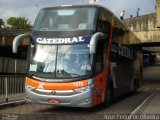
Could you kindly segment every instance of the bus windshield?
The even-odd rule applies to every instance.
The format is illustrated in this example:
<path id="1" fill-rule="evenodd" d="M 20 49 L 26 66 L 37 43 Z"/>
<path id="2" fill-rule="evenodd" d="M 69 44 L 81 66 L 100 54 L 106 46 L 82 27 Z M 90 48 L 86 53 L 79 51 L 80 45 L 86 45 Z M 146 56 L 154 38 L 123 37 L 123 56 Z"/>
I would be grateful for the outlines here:
<path id="1" fill-rule="evenodd" d="M 84 76 L 90 75 L 92 72 L 92 55 L 89 54 L 89 51 L 88 44 L 84 43 L 86 44 L 67 45 L 42 45 L 38 44 L 34 45 L 31 45 L 31 57 L 29 73 L 31 75 L 38 76 L 36 77 L 48 78 L 52 79 L 53 78 L 70 78 Z"/>
<path id="2" fill-rule="evenodd" d="M 95 8 L 82 8 L 76 7 L 78 8 L 46 8 L 41 10 L 38 15 L 35 22 L 33 30 L 36 31 L 71 31 L 88 30 L 93 30 L 94 26 L 95 10 L 96 12 Z"/>

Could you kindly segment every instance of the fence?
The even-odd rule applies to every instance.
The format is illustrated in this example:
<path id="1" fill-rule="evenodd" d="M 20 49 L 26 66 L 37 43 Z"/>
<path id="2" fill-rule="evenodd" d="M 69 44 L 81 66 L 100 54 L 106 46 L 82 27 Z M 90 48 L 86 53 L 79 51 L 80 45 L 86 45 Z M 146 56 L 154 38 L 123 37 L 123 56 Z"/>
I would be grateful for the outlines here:
<path id="1" fill-rule="evenodd" d="M 24 99 L 24 93 L 25 81 L 24 83 L 25 79 L 25 75 L 0 75 L 0 103 L 10 102 L 18 100 L 20 100 Z"/>
<path id="2" fill-rule="evenodd" d="M 5 36 L 18 35 L 24 33 L 31 33 L 32 29 L 9 29 L 11 30 L 7 29 L 0 29 L 0 36 Z"/>
<path id="3" fill-rule="evenodd" d="M 8 73 L 9 74 L 14 74 L 12 73 L 17 74 L 25 74 L 26 72 L 26 60 L 15 59 L 11 58 L 0 57 L 0 73 L 4 74 Z"/>

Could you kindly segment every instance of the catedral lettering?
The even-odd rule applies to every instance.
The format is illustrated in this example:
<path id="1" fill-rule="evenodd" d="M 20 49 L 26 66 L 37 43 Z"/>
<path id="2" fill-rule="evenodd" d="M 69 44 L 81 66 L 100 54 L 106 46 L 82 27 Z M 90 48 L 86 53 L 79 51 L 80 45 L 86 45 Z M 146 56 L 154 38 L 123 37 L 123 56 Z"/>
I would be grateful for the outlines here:
<path id="1" fill-rule="evenodd" d="M 84 38 L 83 40 L 81 35 L 80 37 L 76 38 L 77 37 L 69 38 L 40 38 L 40 37 L 36 39 L 37 43 L 46 44 L 46 43 L 51 44 L 68 44 L 73 43 L 84 42 Z"/>
<path id="2" fill-rule="evenodd" d="M 135 61 L 137 61 L 141 64 L 141 52 L 136 50 L 125 42 L 126 40 L 130 41 L 137 39 L 123 24 L 116 16 L 106 8 L 98 5 L 69 5 L 71 6 L 48 7 L 40 10 L 34 24 L 33 31 L 31 34 L 23 34 L 16 37 L 13 42 L 13 52 L 16 53 L 18 49 L 18 44 L 20 40 L 25 37 L 29 37 L 28 55 L 27 64 L 28 72 L 25 83 L 25 98 L 27 102 L 48 104 L 60 106 L 85 107 L 92 107 L 103 103 L 105 107 L 110 104 L 112 100 L 117 98 L 117 97 L 132 91 L 136 91 L 142 83 L 140 66 L 137 66 L 135 71 Z"/>
<path id="3" fill-rule="evenodd" d="M 133 59 L 133 51 L 125 46 L 123 46 L 120 44 L 119 43 L 118 50 L 119 55 L 132 59 Z"/>

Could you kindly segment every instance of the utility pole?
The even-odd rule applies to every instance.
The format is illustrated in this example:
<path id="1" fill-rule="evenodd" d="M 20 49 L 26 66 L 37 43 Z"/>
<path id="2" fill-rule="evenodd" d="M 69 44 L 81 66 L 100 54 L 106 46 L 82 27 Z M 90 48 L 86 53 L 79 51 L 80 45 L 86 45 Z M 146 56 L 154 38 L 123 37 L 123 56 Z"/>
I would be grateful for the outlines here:
<path id="1" fill-rule="evenodd" d="M 155 1 L 158 2 L 156 4 L 157 16 L 157 28 L 160 28 L 160 0 Z"/>

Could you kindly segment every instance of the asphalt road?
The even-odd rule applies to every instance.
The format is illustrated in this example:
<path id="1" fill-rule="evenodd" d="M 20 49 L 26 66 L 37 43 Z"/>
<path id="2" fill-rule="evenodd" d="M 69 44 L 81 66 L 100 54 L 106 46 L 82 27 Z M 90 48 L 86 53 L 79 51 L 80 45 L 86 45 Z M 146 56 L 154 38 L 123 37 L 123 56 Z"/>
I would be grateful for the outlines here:
<path id="1" fill-rule="evenodd" d="M 154 66 L 152 67 L 148 67 L 144 69 L 144 85 L 142 86 L 137 94 L 132 94 L 126 95 L 116 99 L 112 105 L 106 108 L 101 105 L 93 108 L 86 109 L 82 108 L 62 107 L 57 107 L 49 105 L 31 104 L 18 104 L 6 107 L 0 108 L 0 115 L 1 113 L 0 119 L 4 120 L 8 120 L 10 118 L 15 118 L 12 120 L 116 120 L 114 119 L 121 120 L 132 119 L 136 120 L 140 119 L 144 120 L 148 119 L 149 120 L 159 120 L 160 118 L 160 101 L 159 103 L 160 97 L 160 66 Z"/>

